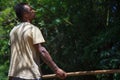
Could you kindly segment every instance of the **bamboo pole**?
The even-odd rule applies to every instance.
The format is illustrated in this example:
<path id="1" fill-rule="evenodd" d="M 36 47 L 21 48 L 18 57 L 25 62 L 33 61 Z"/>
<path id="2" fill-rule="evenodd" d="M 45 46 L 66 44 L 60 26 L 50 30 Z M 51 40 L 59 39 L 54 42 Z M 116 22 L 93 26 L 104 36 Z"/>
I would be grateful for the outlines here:
<path id="1" fill-rule="evenodd" d="M 67 76 L 75 76 L 86 75 L 90 75 L 103 74 L 109 74 L 116 73 L 120 73 L 120 69 L 114 69 L 110 70 L 102 70 L 88 71 L 83 71 L 73 72 L 69 72 L 68 71 Z M 43 75 L 42 78 L 45 79 L 52 78 L 56 78 L 56 74 L 50 74 L 48 75 Z"/>

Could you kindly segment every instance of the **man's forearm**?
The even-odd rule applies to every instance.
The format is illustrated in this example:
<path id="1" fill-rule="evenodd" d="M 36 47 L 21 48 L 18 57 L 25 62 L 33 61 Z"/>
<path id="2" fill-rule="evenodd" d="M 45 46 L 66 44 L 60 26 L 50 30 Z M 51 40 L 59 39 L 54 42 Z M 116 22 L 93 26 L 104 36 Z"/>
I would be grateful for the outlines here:
<path id="1" fill-rule="evenodd" d="M 40 44 L 36 44 L 34 45 L 36 49 L 41 55 L 42 60 L 52 69 L 57 76 L 58 77 L 61 79 L 64 79 L 66 77 L 66 73 L 56 65 L 54 61 L 52 59 L 50 55 L 46 49 Z"/>
<path id="2" fill-rule="evenodd" d="M 39 50 L 41 54 L 42 60 L 55 72 L 58 68 L 58 67 L 52 59 L 50 55 L 47 50 L 43 47 L 39 49 Z"/>

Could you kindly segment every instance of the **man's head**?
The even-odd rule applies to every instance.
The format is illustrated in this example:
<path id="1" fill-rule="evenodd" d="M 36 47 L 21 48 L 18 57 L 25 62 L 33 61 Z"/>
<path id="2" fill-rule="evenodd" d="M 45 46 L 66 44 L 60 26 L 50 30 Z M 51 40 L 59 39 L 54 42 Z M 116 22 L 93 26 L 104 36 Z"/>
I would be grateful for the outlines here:
<path id="1" fill-rule="evenodd" d="M 29 21 L 27 20 L 32 21 L 35 17 L 35 11 L 26 3 L 21 3 L 17 4 L 14 8 L 16 15 L 20 20 L 21 21 Z"/>

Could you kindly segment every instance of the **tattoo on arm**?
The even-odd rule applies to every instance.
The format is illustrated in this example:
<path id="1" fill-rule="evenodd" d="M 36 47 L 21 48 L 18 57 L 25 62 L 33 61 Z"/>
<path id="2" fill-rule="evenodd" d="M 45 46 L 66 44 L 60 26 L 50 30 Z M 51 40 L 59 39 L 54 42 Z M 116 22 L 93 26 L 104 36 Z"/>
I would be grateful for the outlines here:
<path id="1" fill-rule="evenodd" d="M 55 72 L 58 68 L 58 67 L 52 59 L 50 55 L 47 50 L 43 47 L 40 47 L 41 56 L 44 62 Z"/>

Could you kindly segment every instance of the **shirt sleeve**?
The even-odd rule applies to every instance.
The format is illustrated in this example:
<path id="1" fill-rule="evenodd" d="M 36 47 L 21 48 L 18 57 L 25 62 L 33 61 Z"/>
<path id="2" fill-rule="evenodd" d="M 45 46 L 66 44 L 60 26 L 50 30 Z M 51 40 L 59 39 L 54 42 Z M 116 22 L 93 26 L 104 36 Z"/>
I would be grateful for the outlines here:
<path id="1" fill-rule="evenodd" d="M 41 32 L 39 28 L 35 27 L 34 27 L 32 31 L 33 43 L 34 44 L 42 43 L 45 42 L 45 41 Z"/>

